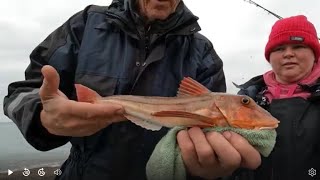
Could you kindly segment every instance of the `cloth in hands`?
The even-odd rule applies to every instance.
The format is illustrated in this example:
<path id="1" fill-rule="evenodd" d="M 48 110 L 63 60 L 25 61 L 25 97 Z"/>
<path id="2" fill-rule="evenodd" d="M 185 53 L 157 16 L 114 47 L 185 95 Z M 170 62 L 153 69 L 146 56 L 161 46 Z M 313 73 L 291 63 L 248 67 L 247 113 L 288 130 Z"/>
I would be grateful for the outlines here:
<path id="1" fill-rule="evenodd" d="M 174 127 L 159 141 L 154 150 L 148 161 L 146 168 L 146 174 L 148 180 L 160 180 L 164 179 L 169 180 L 182 180 L 186 179 L 186 170 L 181 156 L 180 149 L 177 143 L 176 139 L 177 133 L 181 130 L 186 128 L 184 127 Z M 274 147 L 276 139 L 276 130 L 252 130 L 244 129 L 229 127 L 214 127 L 212 128 L 207 128 L 203 129 L 204 132 L 215 131 L 221 133 L 225 131 L 232 131 L 241 135 L 254 147 L 259 151 L 261 155 L 265 157 L 269 156 Z"/>

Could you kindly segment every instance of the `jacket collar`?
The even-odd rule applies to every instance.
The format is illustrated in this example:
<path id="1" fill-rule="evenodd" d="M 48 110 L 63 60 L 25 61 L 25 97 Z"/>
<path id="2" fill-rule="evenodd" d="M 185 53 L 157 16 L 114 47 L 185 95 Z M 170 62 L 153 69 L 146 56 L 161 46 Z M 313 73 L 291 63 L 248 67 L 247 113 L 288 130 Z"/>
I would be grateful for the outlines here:
<path id="1" fill-rule="evenodd" d="M 238 85 L 234 83 L 235 86 L 240 89 L 246 89 L 251 86 L 257 86 L 262 87 L 266 86 L 265 81 L 264 83 L 263 75 L 258 75 L 260 76 L 256 76 L 250 79 L 250 80 L 243 84 L 239 85 Z"/>
<path id="2" fill-rule="evenodd" d="M 266 89 L 266 85 L 263 78 L 263 75 L 259 75 L 259 76 L 254 77 L 245 83 L 240 85 L 238 85 L 234 83 L 235 86 L 240 89 L 239 93 L 237 94 L 244 94 L 249 96 L 254 99 L 255 99 L 257 94 L 262 91 L 265 87 Z M 320 77 L 315 84 L 305 85 L 307 84 L 300 84 L 301 88 L 311 93 L 311 95 L 308 99 L 311 101 L 320 101 Z"/>

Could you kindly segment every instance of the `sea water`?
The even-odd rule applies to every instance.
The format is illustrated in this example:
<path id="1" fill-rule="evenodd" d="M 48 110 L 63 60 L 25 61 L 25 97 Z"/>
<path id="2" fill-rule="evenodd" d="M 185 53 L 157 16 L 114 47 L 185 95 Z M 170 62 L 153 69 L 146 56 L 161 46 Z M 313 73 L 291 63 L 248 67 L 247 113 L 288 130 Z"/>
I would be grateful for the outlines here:
<path id="1" fill-rule="evenodd" d="M 63 162 L 68 157 L 71 145 L 67 144 L 61 147 L 45 152 L 39 151 L 34 148 L 29 144 L 27 142 L 22 135 L 16 125 L 12 122 L 4 122 L 0 121 L 0 172 L 4 172 L 8 170 L 8 169 L 13 170 L 22 170 L 25 168 L 32 169 L 30 168 L 47 167 L 60 166 Z"/>

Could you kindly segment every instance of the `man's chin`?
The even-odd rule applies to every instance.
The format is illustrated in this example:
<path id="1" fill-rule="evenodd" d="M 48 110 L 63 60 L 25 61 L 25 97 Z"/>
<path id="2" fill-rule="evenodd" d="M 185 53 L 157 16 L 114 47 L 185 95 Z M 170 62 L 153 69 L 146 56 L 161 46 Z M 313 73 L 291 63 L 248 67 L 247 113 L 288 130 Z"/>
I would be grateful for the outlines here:
<path id="1" fill-rule="evenodd" d="M 156 12 L 158 13 L 153 13 L 148 16 L 149 21 L 160 20 L 164 20 L 168 18 L 170 14 L 171 13 L 163 12 Z"/>

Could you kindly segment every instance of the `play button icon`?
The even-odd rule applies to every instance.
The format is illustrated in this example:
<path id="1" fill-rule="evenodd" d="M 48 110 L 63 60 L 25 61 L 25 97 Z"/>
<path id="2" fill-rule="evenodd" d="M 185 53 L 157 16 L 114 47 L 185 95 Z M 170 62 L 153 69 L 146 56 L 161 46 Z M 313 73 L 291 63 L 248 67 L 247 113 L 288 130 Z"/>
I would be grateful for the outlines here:
<path id="1" fill-rule="evenodd" d="M 9 168 L 8 171 L 8 176 L 10 176 L 13 172 L 13 170 L 12 172 Z"/>

